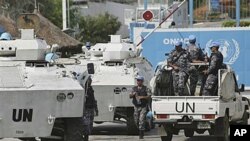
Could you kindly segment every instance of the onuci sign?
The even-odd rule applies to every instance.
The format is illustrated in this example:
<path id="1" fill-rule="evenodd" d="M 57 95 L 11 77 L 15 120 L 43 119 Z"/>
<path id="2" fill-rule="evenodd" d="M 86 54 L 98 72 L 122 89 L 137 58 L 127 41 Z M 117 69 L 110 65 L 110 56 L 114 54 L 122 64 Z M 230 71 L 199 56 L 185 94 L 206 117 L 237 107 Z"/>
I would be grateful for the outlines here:
<path id="1" fill-rule="evenodd" d="M 249 38 L 250 34 L 250 28 L 195 28 L 187 29 L 159 29 L 150 36 L 142 43 L 143 51 L 143 56 L 147 57 L 154 67 L 158 64 L 157 63 L 166 59 L 165 54 L 170 52 L 174 48 L 173 43 L 180 40 L 184 42 L 184 49 L 188 43 L 188 36 L 192 34 L 197 37 L 197 43 L 204 51 L 210 55 L 210 50 L 208 47 L 211 42 L 216 41 L 220 42 L 221 45 L 220 50 L 224 57 L 224 63 L 231 65 L 236 72 L 239 83 L 243 83 L 250 88 L 250 67 L 249 63 L 250 57 L 250 42 Z M 145 36 L 151 31 L 146 29 L 140 34 L 143 36 Z"/>

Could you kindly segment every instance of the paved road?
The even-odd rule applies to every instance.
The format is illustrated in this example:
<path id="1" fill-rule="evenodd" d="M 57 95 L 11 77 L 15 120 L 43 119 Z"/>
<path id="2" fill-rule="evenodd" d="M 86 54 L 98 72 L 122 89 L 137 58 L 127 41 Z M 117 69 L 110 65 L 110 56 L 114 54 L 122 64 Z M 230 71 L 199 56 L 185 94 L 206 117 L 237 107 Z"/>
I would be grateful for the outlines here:
<path id="1" fill-rule="evenodd" d="M 138 136 L 127 136 L 126 133 L 126 128 L 125 124 L 106 123 L 103 124 L 95 125 L 94 128 L 93 136 L 90 137 L 90 140 L 93 141 L 137 141 L 137 140 L 139 141 Z M 216 139 L 213 137 L 209 137 L 207 131 L 205 135 L 197 135 L 196 133 L 196 136 L 192 138 L 187 138 L 185 137 L 183 132 L 180 132 L 180 134 L 176 136 L 173 137 L 173 141 L 213 141 Z M 158 134 L 157 136 L 157 129 L 154 129 L 149 132 L 147 132 L 146 131 L 145 136 L 143 141 L 160 141 L 160 138 Z"/>
<path id="2" fill-rule="evenodd" d="M 157 134 L 157 128 L 145 133 L 145 137 L 143 140 L 139 140 L 138 137 L 139 136 L 130 136 L 126 135 L 126 126 L 125 124 L 117 123 L 105 123 L 101 124 L 95 124 L 94 127 L 93 134 L 95 135 L 90 136 L 90 141 L 160 141 L 160 137 Z M 179 135 L 176 135 L 174 136 L 172 141 L 214 141 L 216 137 L 212 137 L 208 135 L 208 132 L 205 132 L 205 134 L 199 135 L 200 134 L 195 134 L 195 136 L 191 138 L 186 138 L 184 135 L 183 131 L 181 131 Z M 15 139 L 7 138 L 0 140 L 1 141 L 19 141 L 21 140 Z M 248 122 L 250 123 L 250 119 Z"/>

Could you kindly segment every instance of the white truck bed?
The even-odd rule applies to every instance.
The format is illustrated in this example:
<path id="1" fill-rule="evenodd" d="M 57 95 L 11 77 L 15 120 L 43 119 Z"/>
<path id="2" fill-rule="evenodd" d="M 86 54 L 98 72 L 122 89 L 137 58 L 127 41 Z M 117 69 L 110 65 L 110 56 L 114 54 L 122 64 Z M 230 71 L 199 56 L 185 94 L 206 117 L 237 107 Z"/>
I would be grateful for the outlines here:
<path id="1" fill-rule="evenodd" d="M 167 122 L 165 121 L 171 122 L 175 122 L 179 119 L 181 119 L 185 115 L 192 116 L 191 118 L 195 119 L 196 120 L 204 120 L 206 114 L 207 115 L 217 115 L 219 107 L 219 97 L 217 96 L 166 96 L 153 96 L 152 99 L 153 100 L 152 105 L 152 110 L 155 116 L 155 122 Z"/>

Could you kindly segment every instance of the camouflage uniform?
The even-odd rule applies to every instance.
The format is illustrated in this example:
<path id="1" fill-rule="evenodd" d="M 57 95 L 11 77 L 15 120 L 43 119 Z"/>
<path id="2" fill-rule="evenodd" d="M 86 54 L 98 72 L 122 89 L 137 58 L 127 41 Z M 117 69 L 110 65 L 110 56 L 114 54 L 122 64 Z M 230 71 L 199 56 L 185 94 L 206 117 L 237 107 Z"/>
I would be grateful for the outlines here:
<path id="1" fill-rule="evenodd" d="M 144 99 L 139 100 L 135 97 L 138 96 L 148 96 L 148 88 L 146 86 L 142 86 L 140 89 L 138 86 L 135 86 L 134 88 L 133 86 L 132 93 L 136 93 L 136 95 L 137 96 L 133 97 L 133 101 L 132 101 L 134 105 L 134 119 L 137 126 L 140 131 L 144 131 L 145 129 L 146 116 L 147 112 L 148 100 Z"/>
<path id="2" fill-rule="evenodd" d="M 203 92 L 203 95 L 208 96 L 212 96 L 216 95 L 217 91 L 218 77 L 218 70 L 222 68 L 223 62 L 223 55 L 219 51 L 216 53 L 212 53 L 210 57 L 210 59 L 209 66 L 207 72 L 208 70 L 208 75 L 206 80 Z"/>
<path id="3" fill-rule="evenodd" d="M 94 95 L 94 91 L 92 87 L 93 86 L 88 86 L 84 87 L 86 88 L 86 98 L 84 110 L 82 120 L 83 118 L 83 126 L 84 128 L 83 135 L 87 137 L 88 139 L 88 135 L 90 135 L 92 131 L 93 127 L 94 113 L 95 112 L 99 113 L 98 112 L 97 105 L 97 101 L 95 99 Z M 86 140 L 88 140 L 87 138 Z"/>
<path id="4" fill-rule="evenodd" d="M 190 61 L 190 57 L 188 53 L 183 49 L 182 51 L 178 52 L 175 50 L 172 51 L 169 56 L 168 61 L 170 63 L 179 67 L 179 69 L 178 71 L 174 70 L 172 71 L 173 79 L 173 83 L 175 95 L 181 96 L 187 94 L 184 94 L 184 89 L 187 81 L 188 75 L 188 70 Z"/>
<path id="5" fill-rule="evenodd" d="M 199 80 L 199 76 L 201 77 L 197 67 L 199 66 L 190 66 L 189 72 L 190 84 L 189 86 L 190 90 L 190 95 L 194 96 L 195 94 L 195 92 L 198 80 Z M 189 52 L 191 60 L 198 60 L 202 61 L 203 57 L 203 54 L 201 50 L 194 44 L 190 44 L 187 49 L 188 53 Z"/>

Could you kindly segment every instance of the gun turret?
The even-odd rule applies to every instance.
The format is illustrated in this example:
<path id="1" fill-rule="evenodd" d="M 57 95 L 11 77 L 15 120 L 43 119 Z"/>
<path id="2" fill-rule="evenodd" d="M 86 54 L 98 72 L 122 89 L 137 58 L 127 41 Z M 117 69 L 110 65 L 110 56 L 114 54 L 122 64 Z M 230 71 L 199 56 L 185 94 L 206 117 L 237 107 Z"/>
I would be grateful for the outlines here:
<path id="1" fill-rule="evenodd" d="M 21 37 L 20 39 L 12 40 L 1 40 L 0 43 L 0 56 L 3 57 L 12 57 L 14 61 L 15 60 L 23 60 L 27 61 L 32 60 L 44 60 L 45 58 L 46 51 L 49 49 L 47 44 L 44 40 L 40 39 L 36 39 L 34 36 L 34 30 L 32 29 L 21 29 Z"/>

